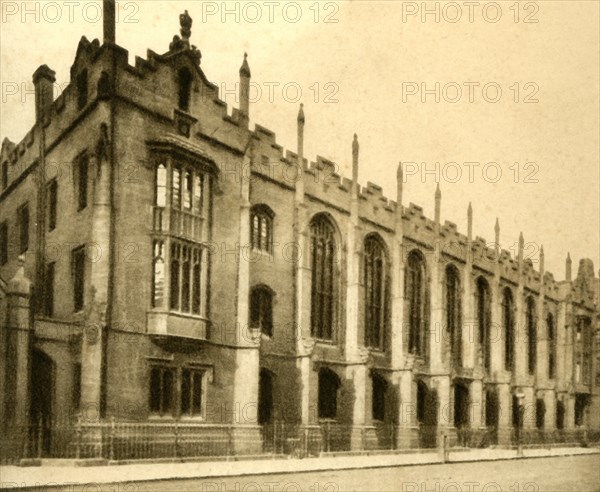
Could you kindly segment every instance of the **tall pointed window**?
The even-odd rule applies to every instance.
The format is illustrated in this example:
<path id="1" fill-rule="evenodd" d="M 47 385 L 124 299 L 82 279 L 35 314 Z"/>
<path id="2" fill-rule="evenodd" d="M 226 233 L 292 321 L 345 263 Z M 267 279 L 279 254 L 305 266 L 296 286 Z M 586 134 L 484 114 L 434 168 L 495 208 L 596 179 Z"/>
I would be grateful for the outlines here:
<path id="1" fill-rule="evenodd" d="M 555 379 L 556 367 L 556 333 L 554 319 L 552 313 L 548 313 L 546 321 L 547 327 L 547 341 L 548 345 L 547 349 L 548 353 L 548 379 Z"/>
<path id="2" fill-rule="evenodd" d="M 405 296 L 407 304 L 407 315 L 409 324 L 408 337 L 408 352 L 423 357 L 427 356 L 427 350 L 428 344 L 427 337 L 429 316 L 428 297 L 426 274 L 425 261 L 421 253 L 416 250 L 409 252 L 407 262 L 405 288 Z"/>
<path id="3" fill-rule="evenodd" d="M 510 371 L 514 371 L 514 306 L 512 292 L 509 288 L 505 288 L 503 292 L 502 303 L 502 320 L 504 336 L 504 362 L 505 370 Z"/>
<path id="4" fill-rule="evenodd" d="M 272 253 L 273 239 L 273 221 L 274 213 L 267 205 L 261 204 L 253 207 L 251 211 L 251 222 L 250 226 L 251 240 L 251 245 L 254 250 L 263 251 L 268 253 Z"/>
<path id="5" fill-rule="evenodd" d="M 29 246 L 29 233 L 30 221 L 29 208 L 28 204 L 23 204 L 18 210 L 19 237 L 19 253 L 22 254 L 28 250 Z"/>
<path id="6" fill-rule="evenodd" d="M 483 277 L 479 277 L 477 281 L 477 298 L 476 302 L 478 326 L 479 343 L 482 357 L 483 366 L 486 371 L 489 371 L 491 367 L 491 340 L 490 333 L 491 311 L 491 298 L 489 284 Z"/>
<path id="7" fill-rule="evenodd" d="M 531 375 L 535 374 L 537 351 L 536 322 L 536 306 L 534 298 L 529 296 L 526 302 L 526 316 L 527 350 L 527 363 L 528 373 Z"/>
<path id="8" fill-rule="evenodd" d="M 56 228 L 57 214 L 57 179 L 55 178 L 48 182 L 46 190 L 47 192 L 47 207 L 48 212 L 47 219 L 48 231 L 52 231 Z"/>
<path id="9" fill-rule="evenodd" d="M 311 255 L 312 269 L 311 292 L 311 335 L 317 339 L 332 340 L 334 332 L 335 314 L 336 268 L 336 248 L 334 227 L 328 218 L 321 213 L 312 220 L 310 229 L 311 233 Z"/>
<path id="10" fill-rule="evenodd" d="M 445 293 L 446 315 L 446 325 L 447 333 L 450 343 L 451 360 L 455 366 L 462 367 L 462 341 L 461 318 L 461 293 L 459 273 L 457 269 L 454 265 L 448 265 L 445 274 Z"/>
<path id="11" fill-rule="evenodd" d="M 384 349 L 385 334 L 388 318 L 388 291 L 387 258 L 383 242 L 378 235 L 370 235 L 364 241 L 364 278 L 365 300 L 365 346 Z"/>
<path id="12" fill-rule="evenodd" d="M 185 111 L 189 111 L 189 106 L 191 93 L 192 81 L 192 76 L 190 72 L 187 68 L 181 68 L 178 72 L 178 105 L 181 110 Z"/>

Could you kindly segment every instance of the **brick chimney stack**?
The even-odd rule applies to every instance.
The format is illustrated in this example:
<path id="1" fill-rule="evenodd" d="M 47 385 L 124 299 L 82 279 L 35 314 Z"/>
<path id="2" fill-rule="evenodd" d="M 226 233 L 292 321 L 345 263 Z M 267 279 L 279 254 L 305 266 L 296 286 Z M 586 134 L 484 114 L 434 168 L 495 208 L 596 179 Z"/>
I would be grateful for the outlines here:
<path id="1" fill-rule="evenodd" d="M 42 65 L 33 73 L 33 82 L 35 89 L 35 103 L 36 121 L 40 121 L 45 113 L 46 114 L 53 102 L 54 97 L 53 90 L 53 85 L 56 80 L 55 72 L 46 65 Z"/>
<path id="2" fill-rule="evenodd" d="M 115 44 L 116 42 L 116 33 L 115 0 L 103 0 L 103 31 L 104 43 Z"/>

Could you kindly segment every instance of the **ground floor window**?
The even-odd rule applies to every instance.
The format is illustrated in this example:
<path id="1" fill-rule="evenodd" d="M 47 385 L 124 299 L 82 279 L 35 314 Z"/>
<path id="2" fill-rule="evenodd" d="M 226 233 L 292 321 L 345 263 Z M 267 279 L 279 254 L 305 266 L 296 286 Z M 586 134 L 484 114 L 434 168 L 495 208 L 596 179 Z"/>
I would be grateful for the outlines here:
<path id="1" fill-rule="evenodd" d="M 577 394 L 575 401 L 575 425 L 580 426 L 584 425 L 585 421 L 585 415 L 587 407 L 589 403 L 589 395 L 585 394 Z"/>
<path id="2" fill-rule="evenodd" d="M 151 415 L 166 416 L 201 417 L 203 413 L 204 393 L 204 370 L 193 368 L 179 368 L 167 366 L 153 366 L 150 370 L 149 407 Z"/>
<path id="3" fill-rule="evenodd" d="M 383 377 L 375 373 L 372 378 L 372 416 L 373 420 L 381 421 L 385 421 L 385 401 L 387 389 L 387 382 Z"/>
<path id="4" fill-rule="evenodd" d="M 182 369 L 181 388 L 181 414 L 188 416 L 202 416 L 202 385 L 203 371 L 192 369 Z"/>
<path id="5" fill-rule="evenodd" d="M 537 429 L 541 429 L 544 427 L 545 413 L 546 412 L 544 400 L 540 399 L 536 399 L 536 425 Z"/>
<path id="6" fill-rule="evenodd" d="M 174 389 L 173 384 L 175 377 L 175 369 L 166 367 L 152 367 L 150 378 L 150 412 L 159 415 L 168 415 L 173 413 L 173 403 Z"/>
<path id="7" fill-rule="evenodd" d="M 562 401 L 557 401 L 556 406 L 556 427 L 557 429 L 562 430 L 564 427 L 565 406 Z"/>
<path id="8" fill-rule="evenodd" d="M 331 369 L 324 368 L 319 371 L 318 405 L 318 412 L 319 418 L 328 419 L 335 419 L 337 415 L 337 395 L 340 385 L 339 377 Z"/>

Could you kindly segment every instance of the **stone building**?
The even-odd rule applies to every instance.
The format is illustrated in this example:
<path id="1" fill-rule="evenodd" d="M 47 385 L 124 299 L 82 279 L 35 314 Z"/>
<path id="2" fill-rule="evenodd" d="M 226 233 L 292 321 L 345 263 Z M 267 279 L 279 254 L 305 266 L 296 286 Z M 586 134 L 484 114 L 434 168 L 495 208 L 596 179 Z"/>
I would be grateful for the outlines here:
<path id="1" fill-rule="evenodd" d="M 214 432 L 209 424 L 227 424 L 229 442 L 238 453 L 258 452 L 268 424 L 287 421 L 298 435 L 335 433 L 339 449 L 433 446 L 441 432 L 466 445 L 509 444 L 520 426 L 530 441 L 560 439 L 580 429 L 600 430 L 599 285 L 591 260 L 581 260 L 574 279 L 568 257 L 565 280 L 559 281 L 545 269 L 542 249 L 537 270 L 525 256 L 522 234 L 516 258 L 499 246 L 499 223 L 493 244 L 473 235 L 471 206 L 466 236 L 450 222 L 441 223 L 441 191 L 435 191 L 435 219 L 426 218 L 417 205 L 402 206 L 402 167 L 398 168 L 396 201 L 385 198 L 379 185 L 358 183 L 359 145 L 356 134 L 352 143 L 352 179 L 339 177 L 334 163 L 320 157 L 310 163 L 303 154 L 304 112 L 299 108 L 297 152 L 284 152 L 273 132 L 261 126 L 249 129 L 249 88 L 251 72 L 245 55 L 240 71 L 240 107 L 230 111 L 202 70 L 200 51 L 190 43 L 192 21 L 187 12 L 180 17 L 181 36 L 175 36 L 165 54 L 150 52 L 130 66 L 127 51 L 115 43 L 114 2 L 105 1 L 104 41 L 81 39 L 71 70 L 71 84 L 54 100 L 55 73 L 45 64 L 34 72 L 36 123 L 18 145 L 5 138 L 1 148 L 0 233 L 1 366 L 0 383 L 3 454 L 25 456 L 34 438 L 38 454 L 49 454 L 72 438 L 73 423 L 132 422 L 206 424 L 197 432 Z"/>

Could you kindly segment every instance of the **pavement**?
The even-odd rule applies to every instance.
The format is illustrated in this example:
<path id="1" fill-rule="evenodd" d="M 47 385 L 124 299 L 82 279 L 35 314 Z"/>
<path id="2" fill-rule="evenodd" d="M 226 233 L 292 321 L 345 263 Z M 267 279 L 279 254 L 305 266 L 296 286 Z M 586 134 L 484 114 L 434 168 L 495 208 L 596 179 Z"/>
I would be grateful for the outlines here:
<path id="1" fill-rule="evenodd" d="M 442 457 L 436 449 L 429 452 L 391 452 L 387 454 L 343 456 L 296 459 L 283 458 L 237 461 L 169 462 L 138 463 L 109 466 L 78 466 L 71 462 L 44 462 L 42 466 L 21 467 L 17 466 L 0 466 L 0 490 L 21 487 L 45 487 L 90 484 L 108 484 L 162 480 L 187 479 L 201 479 L 213 477 L 239 477 L 243 476 L 308 472 L 334 470 L 361 469 L 417 465 L 438 464 L 443 462 Z M 487 448 L 450 451 L 449 458 L 450 463 L 506 460 L 517 459 L 516 449 L 491 449 Z M 600 454 L 600 447 L 581 448 L 573 447 L 523 449 L 523 458 L 536 458 Z"/>

